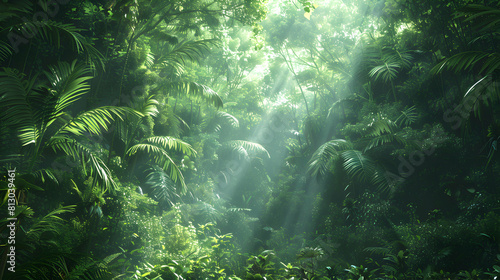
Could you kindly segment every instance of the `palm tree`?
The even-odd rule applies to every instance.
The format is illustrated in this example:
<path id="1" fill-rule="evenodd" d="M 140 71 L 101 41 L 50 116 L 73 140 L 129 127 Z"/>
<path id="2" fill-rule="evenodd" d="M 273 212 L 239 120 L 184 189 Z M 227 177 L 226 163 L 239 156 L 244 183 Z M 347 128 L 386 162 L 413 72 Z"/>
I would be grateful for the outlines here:
<path id="1" fill-rule="evenodd" d="M 178 138 L 180 124 L 188 125 L 180 117 L 175 114 L 175 110 L 178 98 L 173 108 L 165 104 L 171 96 L 188 96 L 219 108 L 223 106 L 222 98 L 214 91 L 207 86 L 181 78 L 188 63 L 200 61 L 214 43 L 214 40 L 186 40 L 179 42 L 168 42 L 160 40 L 156 45 L 155 50 L 161 54 L 156 57 L 151 53 L 147 54 L 150 58 L 147 66 L 153 71 L 169 74 L 157 84 L 151 86 L 159 93 L 154 96 L 147 91 L 141 96 L 136 96 L 136 99 L 130 106 L 138 111 L 142 115 L 129 115 L 122 121 L 118 122 L 117 131 L 124 145 L 123 159 L 133 166 L 132 160 L 136 159 L 141 154 L 147 154 L 149 167 L 145 169 L 147 174 L 145 183 L 152 190 L 153 194 L 158 200 L 173 204 L 177 198 L 186 193 L 187 189 L 184 177 L 174 155 L 176 153 L 180 153 L 187 157 L 196 156 L 196 151 L 187 143 Z M 147 120 L 158 116 L 161 110 L 161 116 L 169 120 L 170 128 L 162 136 L 154 135 L 152 130 L 145 127 Z"/>
<path id="2" fill-rule="evenodd" d="M 173 153 L 179 152 L 187 156 L 196 156 L 196 151 L 187 143 L 175 137 L 169 136 L 155 136 L 151 128 L 147 126 L 148 119 L 155 117 L 159 114 L 158 107 L 159 103 L 153 95 L 146 94 L 145 96 L 138 96 L 130 106 L 141 114 L 139 115 L 126 115 L 123 120 L 117 121 L 117 133 L 124 146 L 122 159 L 126 162 L 133 165 L 133 159 L 137 158 L 138 154 L 147 154 L 150 167 L 145 170 L 147 173 L 145 184 L 149 186 L 153 191 L 153 196 L 162 201 L 174 204 L 174 198 L 186 193 L 187 190 L 183 175 L 179 167 L 178 163 L 175 162 Z M 176 187 L 175 183 L 180 183 L 180 188 Z"/>
<path id="3" fill-rule="evenodd" d="M 117 119 L 122 119 L 126 114 L 141 115 L 134 110 L 125 107 L 105 106 L 82 112 L 73 117 L 66 109 L 81 98 L 89 89 L 88 81 L 91 77 L 86 75 L 90 69 L 74 61 L 70 64 L 61 61 L 55 66 L 49 67 L 50 71 L 45 72 L 45 81 L 50 85 L 43 85 L 36 77 L 27 79 L 15 69 L 5 68 L 0 72 L 0 86 L 2 90 L 0 97 L 1 103 L 0 108 L 1 112 L 0 119 L 11 126 L 17 133 L 21 149 L 25 155 L 20 161 L 27 164 L 27 173 L 44 174 L 54 177 L 49 169 L 37 169 L 40 164 L 47 149 L 61 151 L 72 158 L 75 162 L 80 162 L 83 169 L 83 173 L 94 178 L 94 184 L 99 181 L 104 188 L 115 187 L 110 171 L 101 158 L 85 144 L 83 135 L 92 135 L 97 136 L 107 131 L 110 123 Z"/>

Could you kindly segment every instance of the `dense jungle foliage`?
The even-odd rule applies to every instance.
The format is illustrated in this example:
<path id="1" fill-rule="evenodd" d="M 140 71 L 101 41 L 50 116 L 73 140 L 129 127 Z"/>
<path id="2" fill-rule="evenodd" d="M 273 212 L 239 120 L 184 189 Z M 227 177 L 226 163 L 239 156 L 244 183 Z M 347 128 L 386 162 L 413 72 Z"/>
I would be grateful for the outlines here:
<path id="1" fill-rule="evenodd" d="M 500 276 L 500 158 L 497 147 L 500 136 L 499 86 L 500 78 L 500 1 L 487 0 L 184 0 L 4 0 L 0 2 L 0 279 L 234 279 L 495 279 Z"/>

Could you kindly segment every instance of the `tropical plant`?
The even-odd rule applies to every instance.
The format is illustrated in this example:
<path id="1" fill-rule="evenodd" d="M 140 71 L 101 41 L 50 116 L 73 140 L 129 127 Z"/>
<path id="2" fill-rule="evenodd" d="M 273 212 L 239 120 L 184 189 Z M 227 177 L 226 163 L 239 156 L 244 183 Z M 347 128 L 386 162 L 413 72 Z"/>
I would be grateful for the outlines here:
<path id="1" fill-rule="evenodd" d="M 248 158 L 251 152 L 256 152 L 266 156 L 270 159 L 270 155 L 268 151 L 261 145 L 257 143 L 249 141 L 241 140 L 231 140 L 224 143 L 223 144 L 223 149 L 225 148 L 237 153 L 241 158 Z"/>
<path id="2" fill-rule="evenodd" d="M 167 174 L 164 169 L 163 169 L 157 165 L 153 165 L 147 171 L 145 185 L 152 190 L 151 195 L 159 201 L 167 204 L 172 207 L 180 199 L 180 195 L 183 194 L 182 189 L 177 188 L 175 183 Z"/>
<path id="3" fill-rule="evenodd" d="M 300 262 L 301 263 L 301 267 L 305 270 L 309 270 L 310 268 L 310 272 L 311 276 L 308 276 L 308 279 L 313 279 L 312 277 L 316 276 L 316 270 L 315 272 L 317 262 L 320 258 L 324 256 L 324 252 L 323 252 L 322 248 L 318 247 L 313 248 L 311 247 L 304 247 L 306 248 L 301 249 L 299 253 L 297 254 L 297 258 Z"/>
<path id="4" fill-rule="evenodd" d="M 180 97 L 187 96 L 191 97 L 195 100 L 202 100 L 208 104 L 210 104 L 217 108 L 221 108 L 223 104 L 221 97 L 216 92 L 206 85 L 201 84 L 191 80 L 186 79 L 182 76 L 187 66 L 193 63 L 198 63 L 209 53 L 210 47 L 216 45 L 217 40 L 211 39 L 205 40 L 186 40 L 173 44 L 166 41 L 160 40 L 156 46 L 155 51 L 161 54 L 156 60 L 156 67 L 165 72 L 171 73 L 167 79 L 163 79 L 159 85 L 159 89 L 163 90 L 171 97 Z"/>
<path id="5" fill-rule="evenodd" d="M 268 279 L 268 278 L 272 279 L 274 270 L 274 265 L 276 264 L 272 260 L 275 256 L 274 252 L 270 250 L 266 250 L 257 256 L 252 256 L 247 259 L 247 264 L 248 262 L 246 277 L 247 280 L 256 279 Z"/>
<path id="6" fill-rule="evenodd" d="M 308 164 L 308 173 L 313 176 L 324 175 L 329 171 L 333 171 L 332 168 L 335 167 L 337 162 L 342 162 L 343 169 L 350 178 L 362 182 L 369 182 L 380 188 L 385 188 L 387 185 L 384 169 L 380 166 L 372 159 L 361 151 L 353 149 L 351 143 L 342 139 L 336 139 L 327 142 L 320 146 L 313 154 Z"/>
<path id="7" fill-rule="evenodd" d="M 164 170 L 169 172 L 169 178 L 175 182 L 179 182 L 181 186 L 180 193 L 185 193 L 187 190 L 183 174 L 168 151 L 170 150 L 177 151 L 189 156 L 196 156 L 196 151 L 191 146 L 191 145 L 179 139 L 167 136 L 155 136 L 143 139 L 140 143 L 133 146 L 128 149 L 127 154 L 128 156 L 132 156 L 138 153 L 146 153 L 151 157 L 150 162 L 157 164 Z"/>
<path id="8" fill-rule="evenodd" d="M 464 95 L 462 100 L 467 116 L 473 111 L 476 115 L 480 115 L 481 100 L 486 105 L 492 106 L 490 103 L 498 102 L 499 90 L 497 85 L 498 77 L 497 73 L 500 68 L 500 53 L 494 49 L 479 50 L 473 50 L 461 52 L 443 60 L 434 67 L 431 71 L 432 74 L 439 74 L 447 70 L 457 72 L 474 72 L 479 77 L 467 91 Z M 470 4 L 459 11 L 456 15 L 457 18 L 463 18 L 465 23 L 471 23 L 474 29 L 481 35 L 473 39 L 471 43 L 479 42 L 493 35 L 498 35 L 498 16 L 500 13 L 500 9 L 477 4 Z"/>
<path id="9" fill-rule="evenodd" d="M 409 276 L 405 274 L 408 268 L 409 251 L 405 249 L 395 252 L 394 248 L 378 247 L 369 247 L 364 249 L 364 251 L 381 255 L 386 263 L 381 266 L 382 271 L 385 275 L 398 278 L 399 277 Z"/>
<path id="10" fill-rule="evenodd" d="M 349 276 L 354 277 L 353 280 L 355 279 L 360 280 L 367 280 L 372 279 L 372 277 L 378 270 L 379 269 L 374 269 L 372 270 L 366 267 L 363 267 L 363 265 L 358 266 L 354 265 L 352 265 L 344 271 L 348 272 Z"/>
<path id="11" fill-rule="evenodd" d="M 402 146 L 411 145 L 411 141 L 405 139 L 403 135 L 401 134 L 400 127 L 397 122 L 403 123 L 407 125 L 410 124 L 416 120 L 416 116 L 413 110 L 411 109 L 403 110 L 401 115 L 394 122 L 385 116 L 380 114 L 373 116 L 372 121 L 368 124 L 366 129 L 367 133 L 365 137 L 369 141 L 364 149 L 364 153 L 365 152 L 376 147 L 391 143 L 397 143 Z"/>
<path id="12" fill-rule="evenodd" d="M 16 53 L 20 52 L 20 46 L 23 44 L 34 44 L 34 41 L 39 39 L 50 44 L 59 50 L 63 45 L 61 42 L 66 42 L 64 45 L 70 46 L 78 53 L 84 53 L 91 69 L 104 69 L 104 61 L 102 56 L 96 48 L 92 44 L 88 42 L 84 36 L 80 34 L 83 30 L 77 28 L 71 24 L 54 21 L 46 18 L 43 20 L 37 20 L 38 17 L 33 17 L 34 3 L 28 0 L 22 0 L 13 5 L 7 5 L 7 8 L 0 11 L 0 20 L 2 27 L 0 33 L 6 33 L 4 38 L 8 38 L 10 45 L 5 42 L 0 42 L 0 60 L 4 60 L 13 54 L 12 51 Z M 50 4 L 43 1 L 39 3 L 44 12 L 40 12 L 46 17 L 54 13 Z M 22 70 L 25 71 L 26 59 Z"/>
<path id="13" fill-rule="evenodd" d="M 104 106 L 80 113 L 73 117 L 65 110 L 80 99 L 89 89 L 87 82 L 90 78 L 87 74 L 88 68 L 74 61 L 70 64 L 61 61 L 55 66 L 49 67 L 50 72 L 45 72 L 45 76 L 50 85 L 42 86 L 36 78 L 27 79 L 15 69 L 5 68 L 0 72 L 0 81 L 3 91 L 0 97 L 2 101 L 0 108 L 2 112 L 1 119 L 13 127 L 17 131 L 21 148 L 27 156 L 22 158 L 22 162 L 26 162 L 28 173 L 34 172 L 40 174 L 44 173 L 55 179 L 51 171 L 46 169 L 36 169 L 44 155 L 46 149 L 51 148 L 56 151 L 61 151 L 76 161 L 81 162 L 82 170 L 84 174 L 94 178 L 94 185 L 99 181 L 104 189 L 116 187 L 109 169 L 97 153 L 87 146 L 84 141 L 84 136 L 89 135 L 98 136 L 107 131 L 110 123 L 117 119 L 121 119 L 127 114 L 140 114 L 127 107 Z"/>
<path id="14" fill-rule="evenodd" d="M 315 176 L 320 175 L 325 175 L 330 169 L 333 165 L 333 163 L 341 158 L 341 152 L 352 148 L 352 144 L 344 139 L 336 139 L 327 142 L 320 146 L 313 154 L 310 159 L 308 164 L 309 166 L 308 171 L 311 175 Z"/>
<path id="15" fill-rule="evenodd" d="M 27 220 L 32 218 L 34 212 L 31 208 L 24 205 L 17 207 L 15 218 L 17 218 L 16 224 L 16 228 L 21 227 L 22 221 L 26 232 L 18 231 L 16 237 L 16 246 L 25 249 L 27 254 L 23 256 L 22 266 L 16 267 L 16 274 L 3 272 L 4 265 L 0 274 L 0 278 L 4 276 L 8 279 L 20 279 L 20 277 L 26 277 L 23 279 L 34 279 L 32 275 L 37 275 L 49 280 L 51 276 L 58 274 L 59 268 L 58 263 L 64 262 L 63 258 L 68 255 L 64 250 L 65 248 L 64 244 L 58 242 L 58 238 L 64 234 L 65 225 L 65 221 L 61 216 L 75 211 L 75 205 L 65 206 L 61 206 L 30 224 Z M 39 259 L 32 254 L 42 246 L 46 249 L 45 255 L 47 257 Z M 0 222 L 0 228 L 5 228 L 8 222 L 6 218 Z M 6 261 L 7 249 L 2 254 L 2 259 Z"/>
<path id="16" fill-rule="evenodd" d="M 376 81 L 380 79 L 387 83 L 388 81 L 391 85 L 391 90 L 393 95 L 394 101 L 397 101 L 396 90 L 394 85 L 394 81 L 399 73 L 403 68 L 408 69 L 411 67 L 411 61 L 413 58 L 409 51 L 401 52 L 394 49 L 389 48 L 385 48 L 382 52 L 381 64 L 374 67 L 370 70 L 369 75 L 372 78 Z"/>

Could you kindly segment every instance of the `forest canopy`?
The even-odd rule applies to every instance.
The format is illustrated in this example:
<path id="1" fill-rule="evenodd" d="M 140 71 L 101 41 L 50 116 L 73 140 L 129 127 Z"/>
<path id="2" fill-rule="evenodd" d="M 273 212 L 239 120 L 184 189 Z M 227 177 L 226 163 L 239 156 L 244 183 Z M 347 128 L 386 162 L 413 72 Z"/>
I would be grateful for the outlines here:
<path id="1" fill-rule="evenodd" d="M 500 193 L 497 185 L 500 166 L 497 144 L 500 139 L 499 102 L 500 56 L 500 1 L 485 0 L 432 1 L 381 0 L 178 0 L 3 0 L 0 7 L 0 279 L 147 279 L 151 280 L 252 279 L 495 279 L 500 276 Z"/>

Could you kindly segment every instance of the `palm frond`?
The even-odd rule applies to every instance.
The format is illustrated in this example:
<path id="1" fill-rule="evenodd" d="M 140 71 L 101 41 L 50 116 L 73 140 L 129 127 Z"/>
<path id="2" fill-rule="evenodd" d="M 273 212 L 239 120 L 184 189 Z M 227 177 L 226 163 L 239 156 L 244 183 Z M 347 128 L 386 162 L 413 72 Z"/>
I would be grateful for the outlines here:
<path id="1" fill-rule="evenodd" d="M 399 128 L 398 129 L 397 123 L 392 121 L 385 116 L 377 115 L 370 124 L 367 125 L 368 132 L 366 136 L 371 140 L 369 142 L 362 151 L 365 152 L 376 147 L 391 143 L 398 143 L 405 147 L 409 143 L 406 139 L 402 137 L 396 132 Z M 404 110 L 402 116 L 415 117 L 411 114 L 412 110 L 409 110 L 407 114 L 408 115 L 404 115 Z"/>
<path id="2" fill-rule="evenodd" d="M 140 152 L 146 153 L 153 158 L 153 162 L 161 166 L 165 170 L 170 170 L 169 177 L 175 182 L 181 182 L 182 190 L 183 194 L 186 190 L 186 187 L 183 175 L 182 173 L 177 165 L 165 149 L 154 144 L 143 143 L 132 146 L 126 153 L 130 156 Z"/>
<path id="3" fill-rule="evenodd" d="M 12 56 L 12 49 L 9 44 L 6 43 L 2 41 L 0 41 L 0 62 L 2 62 L 7 59 L 11 54 Z"/>
<path id="4" fill-rule="evenodd" d="M 416 109 L 415 105 L 401 111 L 401 115 L 395 120 L 395 123 L 406 127 L 418 120 L 419 115 L 416 111 Z"/>
<path id="5" fill-rule="evenodd" d="M 446 70 L 450 70 L 456 72 L 469 71 L 476 68 L 480 74 L 485 75 L 491 74 L 495 70 L 500 68 L 500 55 L 497 53 L 491 53 L 480 51 L 466 51 L 468 52 L 463 52 L 446 59 L 439 63 L 431 69 L 431 74 L 437 74 L 442 72 Z"/>
<path id="6" fill-rule="evenodd" d="M 65 137 L 58 136 L 56 137 L 52 137 L 48 145 L 55 150 L 61 150 L 75 161 L 80 161 L 83 169 L 83 173 L 97 179 L 101 182 L 105 189 L 111 188 L 114 192 L 117 186 L 112 177 L 109 169 L 101 158 L 99 157 L 87 147 L 73 139 Z"/>
<path id="7" fill-rule="evenodd" d="M 491 102 L 492 103 L 498 102 L 500 95 L 499 89 L 497 84 L 492 79 L 491 74 L 483 77 L 474 83 L 468 90 L 464 95 L 460 107 L 454 108 L 463 116 L 469 116 L 473 111 L 476 117 L 481 117 L 481 105 L 489 106 Z"/>
<path id="8" fill-rule="evenodd" d="M 407 144 L 407 141 L 403 138 L 396 134 L 386 134 L 382 135 L 378 135 L 372 138 L 368 144 L 366 146 L 363 151 L 365 152 L 376 147 L 391 143 L 398 143 L 404 146 L 405 145 Z"/>
<path id="9" fill-rule="evenodd" d="M 56 177 L 50 169 L 40 169 L 34 172 L 33 173 L 34 177 L 41 180 L 43 184 L 46 180 L 46 177 L 53 181 L 54 183 L 59 184 L 59 183 Z"/>
<path id="10" fill-rule="evenodd" d="M 167 136 L 154 136 L 144 140 L 145 143 L 148 143 L 156 145 L 161 147 L 164 149 L 169 149 L 182 152 L 184 154 L 191 156 L 191 155 L 195 156 L 197 152 L 193 149 L 191 145 L 179 139 L 173 137 Z"/>
<path id="11" fill-rule="evenodd" d="M 343 139 L 336 139 L 327 142 L 320 146 L 313 154 L 310 159 L 308 163 L 308 173 L 312 175 L 312 176 L 323 175 L 329 170 L 333 162 L 340 158 L 340 152 L 347 149 L 351 149 L 352 147 L 351 143 Z"/>
<path id="12" fill-rule="evenodd" d="M 234 128 L 238 128 L 239 126 L 239 122 L 237 118 L 227 112 L 219 111 L 216 113 L 218 118 L 226 121 L 230 126 Z"/>
<path id="13" fill-rule="evenodd" d="M 70 43 L 77 53 L 84 53 L 91 68 L 92 69 L 99 68 L 103 70 L 104 68 L 104 59 L 102 55 L 92 44 L 87 42 L 85 37 L 78 32 L 83 31 L 70 24 L 61 23 L 50 20 L 34 21 L 24 19 L 8 26 L 9 29 L 15 31 L 27 30 L 35 35 L 39 35 L 40 39 L 48 42 L 59 49 L 61 46 L 61 41 L 65 42 L 65 44 Z M 17 53 L 18 49 L 15 45 L 14 49 Z"/>
<path id="14" fill-rule="evenodd" d="M 45 21 L 39 21 L 35 23 L 27 22 L 23 24 L 31 25 L 28 27 L 33 30 L 37 30 L 41 36 L 41 38 L 53 44 L 59 49 L 61 45 L 61 41 L 67 42 L 71 42 L 78 53 L 83 52 L 86 54 L 88 62 L 92 69 L 99 67 L 101 69 L 105 68 L 103 56 L 97 49 L 87 42 L 84 36 L 78 33 L 83 30 L 77 28 L 70 24 L 61 23 L 49 20 Z"/>
<path id="15" fill-rule="evenodd" d="M 32 117 L 33 113 L 30 107 L 27 99 L 34 88 L 35 78 L 28 80 L 24 79 L 24 75 L 20 73 L 16 70 L 11 68 L 3 68 L 0 72 L 0 88 L 2 88 L 2 92 L 0 96 L 0 106 L 2 119 L 9 124 L 26 124 L 24 123 L 32 124 Z"/>
<path id="16" fill-rule="evenodd" d="M 472 111 L 474 112 L 477 117 L 481 115 L 481 102 L 482 100 L 484 105 L 489 106 L 490 102 L 498 101 L 499 97 L 499 90 L 496 82 L 494 79 L 494 71 L 500 68 L 500 57 L 497 52 L 494 54 L 488 54 L 488 61 L 490 66 L 486 69 L 487 64 L 484 64 L 481 71 L 483 71 L 484 75 L 470 87 L 465 94 L 461 102 L 463 106 L 459 106 L 455 109 L 465 110 L 459 113 L 464 116 L 469 116 Z M 455 56 L 449 59 L 450 64 L 448 68 L 458 71 L 462 71 L 470 67 L 474 67 L 475 64 L 480 62 L 481 59 L 475 61 L 474 54 L 471 54 L 461 62 L 459 61 L 462 56 L 454 58 Z M 438 70 L 439 63 L 437 66 L 433 68 L 435 74 L 441 72 L 445 64 L 441 65 Z M 477 52 L 479 56 L 485 57 Z M 493 55 L 497 57 L 494 57 L 489 55 Z M 446 60 L 441 63 L 447 62 Z"/>
<path id="17" fill-rule="evenodd" d="M 386 82 L 394 80 L 399 72 L 400 65 L 396 63 L 389 63 L 385 63 L 377 66 L 373 68 L 369 71 L 369 76 L 374 78 L 375 81 L 381 78 Z"/>
<path id="18" fill-rule="evenodd" d="M 261 145 L 257 143 L 249 141 L 239 140 L 233 140 L 225 143 L 224 146 L 231 148 L 232 150 L 244 155 L 248 156 L 248 151 L 261 153 L 267 155 L 268 158 L 270 158 L 270 155 L 266 149 Z"/>
<path id="19" fill-rule="evenodd" d="M 40 106 L 49 103 L 48 98 L 44 98 L 43 93 L 35 91 L 36 87 L 34 85 L 36 77 L 29 80 L 25 79 L 23 74 L 20 74 L 17 70 L 9 68 L 3 68 L 3 71 L 0 71 L 0 86 L 2 90 L 0 97 L 0 119 L 9 126 L 15 127 L 22 145 L 24 146 L 35 143 L 39 137 L 40 133 L 39 121 L 35 120 L 35 116 L 40 118 L 41 112 L 45 111 L 45 106 Z"/>
<path id="20" fill-rule="evenodd" d="M 237 118 L 230 114 L 226 112 L 221 111 L 217 111 L 214 117 L 212 118 L 207 118 L 203 121 L 201 125 L 202 129 L 206 130 L 210 132 L 219 132 L 224 127 L 228 127 L 235 128 L 239 127 L 239 122 Z"/>
<path id="21" fill-rule="evenodd" d="M 378 136 L 388 133 L 392 135 L 397 127 L 396 123 L 393 122 L 389 119 L 383 116 L 377 115 L 379 116 L 375 117 L 371 123 L 367 125 L 368 131 L 368 132 L 367 136 L 371 137 Z"/>
<path id="22" fill-rule="evenodd" d="M 340 153 L 344 161 L 343 166 L 348 175 L 352 178 L 358 180 L 362 182 L 368 182 L 373 179 L 377 169 L 376 164 L 373 160 L 366 156 L 360 151 L 356 150 L 347 150 Z"/>
<path id="23" fill-rule="evenodd" d="M 391 63 L 402 66 L 402 67 L 406 69 L 410 69 L 412 64 L 413 56 L 410 51 L 400 51 L 390 48 L 385 48 L 387 49 L 383 51 L 384 53 L 383 57 L 384 55 L 383 61 L 387 63 Z"/>
<path id="24" fill-rule="evenodd" d="M 195 41 L 185 40 L 178 43 L 174 45 L 170 45 L 167 51 L 160 59 L 160 60 L 165 66 L 174 68 L 180 75 L 184 71 L 184 67 L 188 61 L 199 62 L 209 51 L 211 46 L 213 46 L 216 42 L 215 40 L 210 39 L 206 40 L 201 40 Z"/>
<path id="25" fill-rule="evenodd" d="M 28 240 L 35 241 L 39 241 L 42 234 L 46 232 L 52 232 L 58 234 L 62 234 L 62 227 L 64 223 L 64 219 L 58 216 L 67 213 L 71 213 L 75 211 L 75 205 L 71 205 L 69 206 L 62 206 L 46 215 L 37 222 L 27 231 L 26 235 Z"/>
<path id="26" fill-rule="evenodd" d="M 195 202 L 192 207 L 194 215 L 196 216 L 196 220 L 201 220 L 205 223 L 216 223 L 220 221 L 224 218 L 220 208 L 224 209 L 225 208 L 221 206 L 217 207 L 213 207 L 216 205 L 199 200 L 199 201 Z"/>
<path id="27" fill-rule="evenodd" d="M 71 65 L 67 63 L 61 62 L 56 66 L 50 68 L 50 72 L 45 73 L 51 85 L 50 88 L 33 89 L 34 80 L 25 80 L 23 76 L 18 73 L 14 70 L 6 68 L 0 74 L 0 83 L 6 90 L 0 98 L 3 102 L 1 108 L 4 113 L 2 117 L 10 123 L 16 124 L 22 146 L 36 143 L 46 130 L 53 122 L 64 114 L 64 110 L 82 96 L 89 88 L 86 82 L 91 77 L 84 77 L 88 69 L 81 65 L 77 65 L 75 60 Z"/>
<path id="28" fill-rule="evenodd" d="M 391 191 L 390 187 L 395 187 L 393 186 L 389 186 L 386 170 L 381 167 L 377 163 L 367 156 L 360 151 L 356 150 L 349 150 L 342 152 L 341 156 L 343 159 L 343 167 L 347 174 L 351 180 L 355 180 L 362 183 L 369 183 L 377 188 L 378 191 L 382 192 Z"/>
<path id="29" fill-rule="evenodd" d="M 465 7 L 461 9 L 459 13 L 457 13 L 457 17 L 465 17 L 465 22 L 474 22 L 474 26 L 481 32 L 490 31 L 497 31 L 499 27 L 500 23 L 500 9 L 486 6 L 477 4 L 470 4 Z M 497 30 L 493 29 L 496 28 Z"/>
<path id="30" fill-rule="evenodd" d="M 337 108 L 341 105 L 346 104 L 348 107 L 350 104 L 354 104 L 360 101 L 358 97 L 357 99 L 356 96 L 350 96 L 348 97 L 339 99 L 332 104 L 328 111 L 327 118 L 328 118 L 334 113 L 336 108 Z"/>
<path id="31" fill-rule="evenodd" d="M 371 182 L 374 186 L 376 186 L 378 191 L 381 192 L 393 192 L 400 181 L 396 182 L 394 180 L 390 178 L 388 171 L 384 169 L 384 168 L 378 165 L 377 164 L 374 174 L 372 175 Z"/>
<path id="32" fill-rule="evenodd" d="M 34 214 L 35 213 L 32 208 L 29 207 L 25 205 L 17 205 L 16 207 L 14 216 L 11 217 L 14 218 L 23 218 L 27 217 L 31 218 Z M 1 220 L 0 219 L 0 224 L 2 227 L 6 225 L 9 221 L 7 217 Z M 9 184 L 4 181 L 0 181 L 0 183 L 5 183 L 5 186 L 2 186 L 1 189 L 2 191 L 9 190 L 8 185 Z M 5 200 L 0 204 L 0 206 L 3 206 L 6 202 L 7 204 L 7 197 L 3 199 Z"/>
<path id="33" fill-rule="evenodd" d="M 156 165 L 149 169 L 146 178 L 145 185 L 149 187 L 152 191 L 152 196 L 160 201 L 160 202 L 167 203 L 171 206 L 178 202 L 180 195 L 183 191 L 178 189 L 176 185 L 165 172 L 163 169 Z"/>
<path id="34" fill-rule="evenodd" d="M 148 95 L 145 100 L 139 104 L 139 108 L 136 108 L 136 110 L 143 114 L 145 116 L 151 116 L 156 117 L 159 113 L 157 107 L 159 103 L 154 97 L 154 95 Z"/>
<path id="35" fill-rule="evenodd" d="M 9 4 L 7 5 L 2 5 L 2 8 L 0 12 L 0 22 L 5 22 L 10 19 L 11 20 L 14 18 L 18 19 L 22 19 L 23 16 L 28 15 L 32 15 L 33 13 L 33 2 L 32 2 L 28 0 L 20 0 L 16 1 L 9 2 Z M 2 23 L 3 26 L 6 23 Z"/>
<path id="36" fill-rule="evenodd" d="M 191 96 L 197 99 L 203 100 L 209 104 L 211 104 L 217 108 L 223 107 L 223 103 L 222 99 L 219 94 L 214 91 L 209 87 L 205 85 L 199 84 L 195 82 L 172 82 L 165 85 L 166 90 L 170 95 L 170 93 L 175 96 L 180 96 L 184 95 Z"/>
<path id="37" fill-rule="evenodd" d="M 144 63 L 146 67 L 150 69 L 154 66 L 155 58 L 153 53 L 149 52 L 148 52 L 146 56 L 145 62 Z"/>
<path id="38" fill-rule="evenodd" d="M 142 116 L 142 114 L 130 108 L 126 107 L 105 106 L 83 112 L 64 125 L 59 131 L 60 134 L 69 133 L 75 135 L 83 135 L 87 132 L 93 134 L 98 135 L 105 131 L 107 131 L 110 123 L 111 123 L 117 118 L 123 121 L 124 116 L 128 114 L 138 116 Z"/>
<path id="39" fill-rule="evenodd" d="M 90 88 L 87 81 L 93 77 L 85 76 L 90 70 L 82 64 L 77 64 L 76 60 L 69 64 L 65 62 L 60 62 L 55 66 L 49 66 L 50 72 L 44 72 L 51 85 L 51 90 L 56 92 L 57 101 L 54 110 L 50 116 L 50 120 L 52 121 L 61 116 L 64 109 L 71 105 L 76 101 L 80 99 Z"/>

